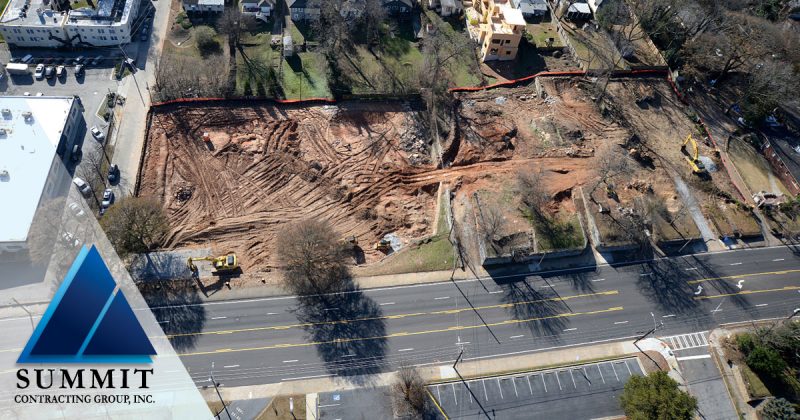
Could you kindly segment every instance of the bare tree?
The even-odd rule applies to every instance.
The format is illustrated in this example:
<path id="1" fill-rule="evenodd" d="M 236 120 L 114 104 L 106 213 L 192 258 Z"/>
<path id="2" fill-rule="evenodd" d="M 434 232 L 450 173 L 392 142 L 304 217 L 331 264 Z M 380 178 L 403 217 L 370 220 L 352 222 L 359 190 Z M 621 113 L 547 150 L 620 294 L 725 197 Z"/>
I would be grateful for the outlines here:
<path id="1" fill-rule="evenodd" d="M 308 294 L 341 290 L 347 284 L 350 278 L 345 262 L 347 258 L 347 254 L 336 233 L 327 222 L 315 219 L 307 219 L 286 225 L 280 232 L 277 237 L 276 245 L 278 257 L 284 268 L 285 274 L 286 287 L 296 294 Z"/>
<path id="2" fill-rule="evenodd" d="M 381 41 L 381 34 L 382 26 L 387 18 L 387 12 L 383 5 L 383 0 L 365 0 L 364 7 L 361 19 L 361 24 L 365 33 L 367 43 L 373 43 Z"/>
<path id="3" fill-rule="evenodd" d="M 609 180 L 619 174 L 625 173 L 630 170 L 630 159 L 623 153 L 623 149 L 610 145 L 602 150 L 596 157 L 595 170 L 596 180 L 590 192 L 590 199 L 595 202 L 593 195 L 596 189 L 602 184 L 609 186 Z"/>
<path id="4" fill-rule="evenodd" d="M 748 75 L 747 84 L 744 91 L 742 104 L 746 117 L 751 121 L 760 121 L 782 103 L 796 97 L 799 93 L 797 84 L 798 74 L 794 72 L 790 66 L 773 60 L 767 60 L 758 64 Z"/>
<path id="5" fill-rule="evenodd" d="M 459 60 L 467 60 L 474 65 L 477 71 L 478 64 L 475 54 L 474 44 L 464 33 L 455 31 L 433 14 L 429 14 L 433 30 L 422 41 L 423 64 L 420 69 L 419 76 L 421 87 L 425 89 L 430 105 L 435 103 L 446 104 L 452 99 L 448 91 L 453 79 L 453 69 Z"/>
<path id="6" fill-rule="evenodd" d="M 541 169 L 537 167 L 528 167 L 518 172 L 516 189 L 521 199 L 522 204 L 531 215 L 540 219 L 546 219 L 547 213 L 547 204 L 550 202 L 551 196 L 547 191 L 544 184 Z"/>
<path id="7" fill-rule="evenodd" d="M 104 189 L 106 178 L 108 174 L 104 169 L 106 161 L 110 164 L 102 146 L 101 146 L 83 154 L 78 170 L 79 176 L 84 179 L 91 188 L 95 205 L 100 205 L 97 196 L 95 192 Z"/>
<path id="8" fill-rule="evenodd" d="M 496 242 L 499 240 L 499 236 L 503 233 L 506 225 L 506 220 L 502 211 L 496 203 L 492 203 L 492 204 L 485 206 L 481 209 L 482 223 L 482 229 L 487 241 Z"/>
<path id="9" fill-rule="evenodd" d="M 395 418 L 404 419 L 422 419 L 426 412 L 429 400 L 425 387 L 425 383 L 419 373 L 415 368 L 404 365 L 395 373 L 395 380 L 391 388 Z"/>
<path id="10" fill-rule="evenodd" d="M 180 98 L 203 97 L 224 97 L 228 90 L 228 62 L 220 55 L 214 55 L 201 59 L 188 56 L 170 54 L 162 57 L 155 70 L 155 83 L 152 90 L 157 101 L 165 101 Z"/>
<path id="11" fill-rule="evenodd" d="M 109 209 L 101 220 L 101 225 L 118 254 L 123 258 L 131 254 L 151 251 L 160 245 L 168 231 L 168 220 L 160 203 L 154 199 L 143 197 L 124 197 Z"/>

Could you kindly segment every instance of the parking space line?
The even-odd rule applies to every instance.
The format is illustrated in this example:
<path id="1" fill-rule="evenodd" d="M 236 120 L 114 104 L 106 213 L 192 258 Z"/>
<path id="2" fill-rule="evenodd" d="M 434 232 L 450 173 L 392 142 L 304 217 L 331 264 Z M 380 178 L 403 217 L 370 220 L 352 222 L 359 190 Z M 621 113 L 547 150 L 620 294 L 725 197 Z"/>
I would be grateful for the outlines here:
<path id="1" fill-rule="evenodd" d="M 442 401 L 440 390 L 440 385 L 437 385 L 436 388 L 439 402 L 440 401 Z"/>
<path id="2" fill-rule="evenodd" d="M 497 379 L 496 379 L 498 387 L 500 391 L 501 400 L 502 399 L 504 399 L 502 391 L 502 388 L 500 384 L 499 378 Z"/>
<path id="3" fill-rule="evenodd" d="M 488 404 L 489 398 L 488 400 L 488 395 L 485 384 L 485 380 L 482 379 L 481 381 L 483 385 L 485 396 L 487 402 Z"/>
<path id="4" fill-rule="evenodd" d="M 515 386 L 515 381 L 513 377 L 512 377 L 511 381 L 515 391 L 515 396 L 518 397 L 519 397 L 516 385 Z"/>
<path id="5" fill-rule="evenodd" d="M 600 368 L 600 365 L 598 364 L 596 364 L 597 367 L 601 377 L 601 379 L 603 383 L 604 385 L 605 383 L 604 377 Z"/>
<path id="6" fill-rule="evenodd" d="M 632 376 L 632 372 L 627 362 L 627 360 L 625 360 L 625 365 L 629 372 L 629 376 Z"/>
<path id="7" fill-rule="evenodd" d="M 559 390 L 563 390 L 563 389 L 560 383 L 560 379 L 558 375 L 558 374 L 557 370 L 554 374 L 556 376 L 558 385 L 559 386 Z"/>
<path id="8" fill-rule="evenodd" d="M 584 373 L 584 376 L 587 381 L 591 386 L 591 381 L 588 376 L 588 374 L 586 370 L 585 366 L 583 366 L 582 369 Z"/>
<path id="9" fill-rule="evenodd" d="M 545 391 L 545 392 L 549 392 L 547 390 L 546 384 L 544 379 L 544 375 L 541 375 L 541 377 Z"/>
<path id="10" fill-rule="evenodd" d="M 577 387 L 576 383 L 574 379 L 574 376 L 572 372 L 572 369 L 569 370 L 570 374 L 573 384 L 574 388 L 577 389 Z"/>
<path id="11" fill-rule="evenodd" d="M 532 396 L 533 394 L 532 388 L 529 377 L 528 375 L 524 376 L 526 377 L 529 387 L 529 389 L 531 393 Z"/>
<path id="12" fill-rule="evenodd" d="M 611 363 L 612 369 L 615 375 L 616 380 L 619 382 L 619 378 L 615 368 L 614 365 L 614 363 Z"/>
<path id="13" fill-rule="evenodd" d="M 473 401 L 472 397 L 472 393 L 469 387 L 469 383 L 467 383 L 464 385 L 467 389 L 467 394 L 469 398 L 470 403 L 474 402 Z"/>
<path id="14" fill-rule="evenodd" d="M 452 387 L 454 396 L 454 401 L 456 406 L 458 404 L 457 400 L 457 396 L 455 388 L 455 383 L 451 383 Z"/>

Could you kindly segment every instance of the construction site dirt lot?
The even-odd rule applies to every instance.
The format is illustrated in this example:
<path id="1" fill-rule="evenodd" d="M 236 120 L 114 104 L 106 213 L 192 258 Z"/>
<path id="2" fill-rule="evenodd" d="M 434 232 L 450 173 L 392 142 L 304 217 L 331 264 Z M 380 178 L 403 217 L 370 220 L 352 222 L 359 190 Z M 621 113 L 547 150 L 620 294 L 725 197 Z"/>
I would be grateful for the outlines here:
<path id="1" fill-rule="evenodd" d="M 327 220 L 342 237 L 356 236 L 367 263 L 384 257 L 371 246 L 385 234 L 392 232 L 405 242 L 431 234 L 434 224 L 438 179 L 425 174 L 433 169 L 427 156 L 427 130 L 419 110 L 406 103 L 346 103 L 339 106 L 312 106 L 304 107 L 265 105 L 257 106 L 182 105 L 159 109 L 153 113 L 140 177 L 139 196 L 155 197 L 164 204 L 171 228 L 165 243 L 166 248 L 210 248 L 219 254 L 237 252 L 243 273 L 265 273 L 278 264 L 273 243 L 283 224 L 307 218 Z"/>

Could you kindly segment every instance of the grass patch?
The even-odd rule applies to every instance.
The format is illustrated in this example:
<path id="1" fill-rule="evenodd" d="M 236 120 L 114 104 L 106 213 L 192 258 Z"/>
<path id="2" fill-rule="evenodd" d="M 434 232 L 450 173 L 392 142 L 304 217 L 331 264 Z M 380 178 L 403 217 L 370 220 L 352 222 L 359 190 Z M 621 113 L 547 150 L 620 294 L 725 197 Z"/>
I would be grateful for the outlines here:
<path id="1" fill-rule="evenodd" d="M 317 53 L 309 52 L 297 53 L 292 57 L 282 58 L 281 63 L 282 68 L 279 80 L 282 88 L 287 99 L 305 99 L 315 97 L 332 97 L 327 80 L 327 63 L 324 57 Z"/>
<path id="2" fill-rule="evenodd" d="M 530 35 L 529 39 L 538 47 L 549 47 L 547 42 L 549 38 L 553 38 L 554 40 L 551 46 L 555 48 L 562 48 L 565 46 L 557 32 L 557 28 L 555 24 L 551 22 L 544 22 L 540 23 L 530 24 L 526 25 L 526 31 Z"/>
<path id="3" fill-rule="evenodd" d="M 536 251 L 541 252 L 556 251 L 560 250 L 582 248 L 585 244 L 583 231 L 577 213 L 572 213 L 566 217 L 562 216 L 545 220 L 538 218 L 530 218 L 535 231 Z"/>
<path id="4" fill-rule="evenodd" d="M 745 364 L 740 364 L 739 367 L 749 395 L 753 399 L 765 398 L 771 395 L 771 394 L 759 377 Z"/>
<path id="5" fill-rule="evenodd" d="M 455 262 L 454 248 L 448 238 L 448 232 L 438 234 L 429 239 L 423 240 L 421 244 L 414 246 L 410 246 L 385 259 L 382 263 L 376 265 L 369 270 L 370 275 L 402 274 L 403 273 L 422 272 L 446 270 L 452 269 Z"/>
<path id="6" fill-rule="evenodd" d="M 703 209 L 705 214 L 711 221 L 720 235 L 732 237 L 739 235 L 744 236 L 756 236 L 761 234 L 761 229 L 754 216 L 748 211 L 744 210 L 735 204 L 725 204 L 707 203 Z"/>
<path id="7" fill-rule="evenodd" d="M 255 419 L 258 420 L 301 420 L 306 419 L 306 408 L 305 395 L 295 395 L 291 396 L 285 396 L 275 397 L 270 403 Z M 293 412 L 290 412 L 289 407 L 289 398 L 291 397 L 293 401 Z"/>
<path id="8" fill-rule="evenodd" d="M 730 140 L 728 152 L 732 159 L 734 165 L 738 170 L 751 192 L 765 191 L 769 192 L 782 193 L 788 197 L 792 197 L 782 182 L 773 172 L 766 159 L 753 147 L 749 144 L 741 139 L 735 137 Z"/>

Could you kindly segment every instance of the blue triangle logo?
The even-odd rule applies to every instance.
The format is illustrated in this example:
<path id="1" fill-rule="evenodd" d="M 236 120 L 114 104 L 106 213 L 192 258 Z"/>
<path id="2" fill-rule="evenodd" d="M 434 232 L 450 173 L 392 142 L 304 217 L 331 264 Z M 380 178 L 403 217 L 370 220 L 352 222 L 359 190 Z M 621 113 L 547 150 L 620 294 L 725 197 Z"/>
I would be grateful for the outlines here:
<path id="1" fill-rule="evenodd" d="M 16 363 L 150 363 L 155 351 L 139 322 L 96 248 L 83 247 L 19 357 Z"/>

